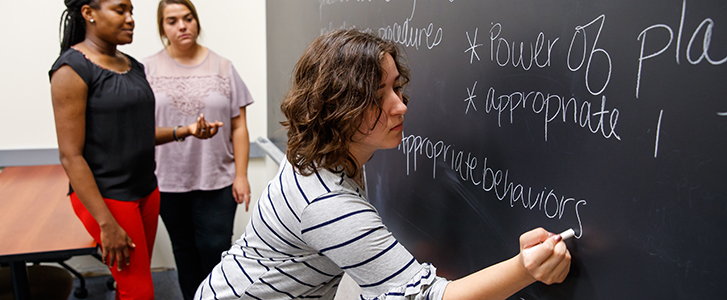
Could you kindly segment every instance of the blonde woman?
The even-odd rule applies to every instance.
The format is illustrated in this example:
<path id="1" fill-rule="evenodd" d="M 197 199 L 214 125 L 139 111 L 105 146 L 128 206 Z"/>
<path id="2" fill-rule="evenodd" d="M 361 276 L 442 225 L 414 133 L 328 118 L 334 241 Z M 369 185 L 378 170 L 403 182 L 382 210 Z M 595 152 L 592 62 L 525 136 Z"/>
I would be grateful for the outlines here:
<path id="1" fill-rule="evenodd" d="M 194 5 L 188 0 L 161 0 L 158 7 L 158 28 L 165 47 L 155 54 L 143 60 L 147 77 L 156 98 L 156 126 L 175 126 L 186 123 L 201 114 L 209 120 L 216 120 L 215 124 L 223 124 L 218 135 L 208 140 L 195 140 L 182 143 L 172 143 L 157 147 L 156 156 L 156 169 L 161 195 L 160 213 L 171 239 L 182 293 L 185 299 L 191 299 L 199 283 L 220 260 L 220 253 L 229 248 L 232 242 L 234 218 L 238 204 L 244 203 L 247 211 L 251 194 L 247 173 L 249 150 L 249 139 L 246 121 L 246 106 L 254 102 L 247 88 L 230 61 L 220 56 L 197 42 L 201 29 L 200 21 Z"/>

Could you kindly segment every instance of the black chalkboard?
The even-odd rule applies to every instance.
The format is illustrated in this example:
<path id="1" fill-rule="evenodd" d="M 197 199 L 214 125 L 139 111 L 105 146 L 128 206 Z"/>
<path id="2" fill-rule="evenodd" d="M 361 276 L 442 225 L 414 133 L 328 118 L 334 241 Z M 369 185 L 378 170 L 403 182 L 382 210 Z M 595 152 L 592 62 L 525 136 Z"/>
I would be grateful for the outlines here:
<path id="1" fill-rule="evenodd" d="M 366 167 L 370 198 L 395 236 L 421 261 L 433 262 L 442 276 L 454 279 L 516 255 L 520 233 L 540 225 L 556 233 L 574 227 L 578 238 L 566 242 L 573 256 L 572 272 L 562 285 L 533 284 L 511 299 L 727 299 L 727 167 L 727 5 L 724 1 L 634 0 L 549 1 L 521 0 L 419 0 L 299 0 L 291 1 L 268 1 L 269 93 L 271 100 L 271 139 L 281 142 L 279 103 L 288 85 L 290 71 L 304 49 L 317 35 L 332 29 L 357 27 L 397 42 L 404 48 L 412 73 L 403 143 L 398 149 L 379 151 Z"/>

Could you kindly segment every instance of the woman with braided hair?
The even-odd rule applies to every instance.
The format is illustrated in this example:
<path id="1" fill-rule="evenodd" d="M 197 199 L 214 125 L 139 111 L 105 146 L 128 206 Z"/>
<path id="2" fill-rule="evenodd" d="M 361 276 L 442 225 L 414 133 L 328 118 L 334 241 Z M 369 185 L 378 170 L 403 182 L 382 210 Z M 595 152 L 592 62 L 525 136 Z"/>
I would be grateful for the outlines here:
<path id="1" fill-rule="evenodd" d="M 182 140 L 188 136 L 204 139 L 214 136 L 222 124 L 206 122 L 202 116 L 190 125 L 164 128 L 156 127 L 154 117 L 155 102 L 153 93 L 146 79 L 143 67 L 137 60 L 117 50 L 117 46 L 132 42 L 134 25 L 132 15 L 133 7 L 130 0 L 65 0 L 66 10 L 60 22 L 63 33 L 60 55 L 49 72 L 60 160 L 70 181 L 70 199 L 75 212 L 91 235 L 101 245 L 103 261 L 108 265 L 117 284 L 116 299 L 154 299 L 150 265 L 159 212 L 159 193 L 155 174 L 154 147 L 158 144 Z"/>

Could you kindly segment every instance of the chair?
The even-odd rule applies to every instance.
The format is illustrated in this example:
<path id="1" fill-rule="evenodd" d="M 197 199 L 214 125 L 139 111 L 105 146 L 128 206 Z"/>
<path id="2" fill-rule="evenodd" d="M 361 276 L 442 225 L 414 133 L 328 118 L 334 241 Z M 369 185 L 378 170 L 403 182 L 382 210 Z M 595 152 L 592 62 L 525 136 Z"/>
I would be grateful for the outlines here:
<path id="1" fill-rule="evenodd" d="M 30 288 L 31 299 L 46 300 L 67 300 L 69 297 L 73 288 L 73 276 L 66 270 L 62 268 L 50 265 L 45 265 L 35 264 L 27 267 L 27 271 Z M 2 266 L 0 269 L 0 300 L 14 300 L 14 294 L 11 274 L 9 266 Z"/>

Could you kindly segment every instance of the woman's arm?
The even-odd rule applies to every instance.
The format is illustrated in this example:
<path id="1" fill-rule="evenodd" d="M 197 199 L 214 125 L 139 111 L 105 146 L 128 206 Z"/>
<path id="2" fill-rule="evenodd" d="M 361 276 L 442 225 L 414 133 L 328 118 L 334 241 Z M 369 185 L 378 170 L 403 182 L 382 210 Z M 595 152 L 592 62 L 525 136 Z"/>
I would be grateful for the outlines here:
<path id="1" fill-rule="evenodd" d="M 302 239 L 308 246 L 318 249 L 346 272 L 369 294 L 382 294 L 393 291 L 400 292 L 399 287 L 417 287 L 419 293 L 436 300 L 439 294 L 446 300 L 479 299 L 505 299 L 516 292 L 538 280 L 548 284 L 564 281 L 570 266 L 570 256 L 564 243 L 541 228 L 524 233 L 520 238 L 520 251 L 543 242 L 541 245 L 525 254 L 521 253 L 509 259 L 481 270 L 465 277 L 448 283 L 440 291 L 438 283 L 423 283 L 430 278 L 429 274 L 422 275 L 423 264 L 414 262 L 412 254 L 397 241 L 384 225 L 373 206 L 364 200 L 344 194 L 334 193 L 312 201 L 301 214 Z"/>
<path id="2" fill-rule="evenodd" d="M 249 150 L 250 147 L 248 130 L 246 124 L 246 107 L 240 107 L 240 115 L 231 119 L 232 127 L 232 138 L 235 166 L 235 177 L 232 188 L 234 198 L 238 204 L 245 203 L 245 210 L 248 211 L 249 205 L 251 198 L 251 192 L 249 184 L 247 170 L 248 172 Z"/>
<path id="3" fill-rule="evenodd" d="M 223 122 L 216 121 L 211 123 L 206 121 L 203 114 L 199 115 L 196 122 L 186 126 L 170 127 L 155 127 L 155 144 L 160 145 L 177 140 L 182 140 L 189 136 L 193 136 L 200 139 L 207 139 L 213 137 L 219 131 L 219 127 L 223 126 Z"/>
<path id="4" fill-rule="evenodd" d="M 549 284 L 562 282 L 568 274 L 571 257 L 564 242 L 560 241 L 560 235 L 552 235 L 540 227 L 523 234 L 520 238 L 520 253 L 514 257 L 479 271 L 463 278 L 450 282 L 445 290 L 443 299 L 447 300 L 454 299 L 505 299 L 520 290 L 537 281 Z M 543 244 L 525 255 L 522 250 L 536 245 L 541 241 Z"/>
<path id="5" fill-rule="evenodd" d="M 128 247 L 135 247 L 133 243 L 124 230 L 120 227 L 104 202 L 89 166 L 83 155 L 85 139 L 85 117 L 88 88 L 86 84 L 70 66 L 66 65 L 58 69 L 51 78 L 51 92 L 59 150 L 60 161 L 66 172 L 74 191 L 80 200 L 99 225 L 101 230 L 102 258 L 111 268 L 116 261 L 117 267 L 120 271 L 123 267 L 119 262 L 129 263 L 129 254 Z"/>

